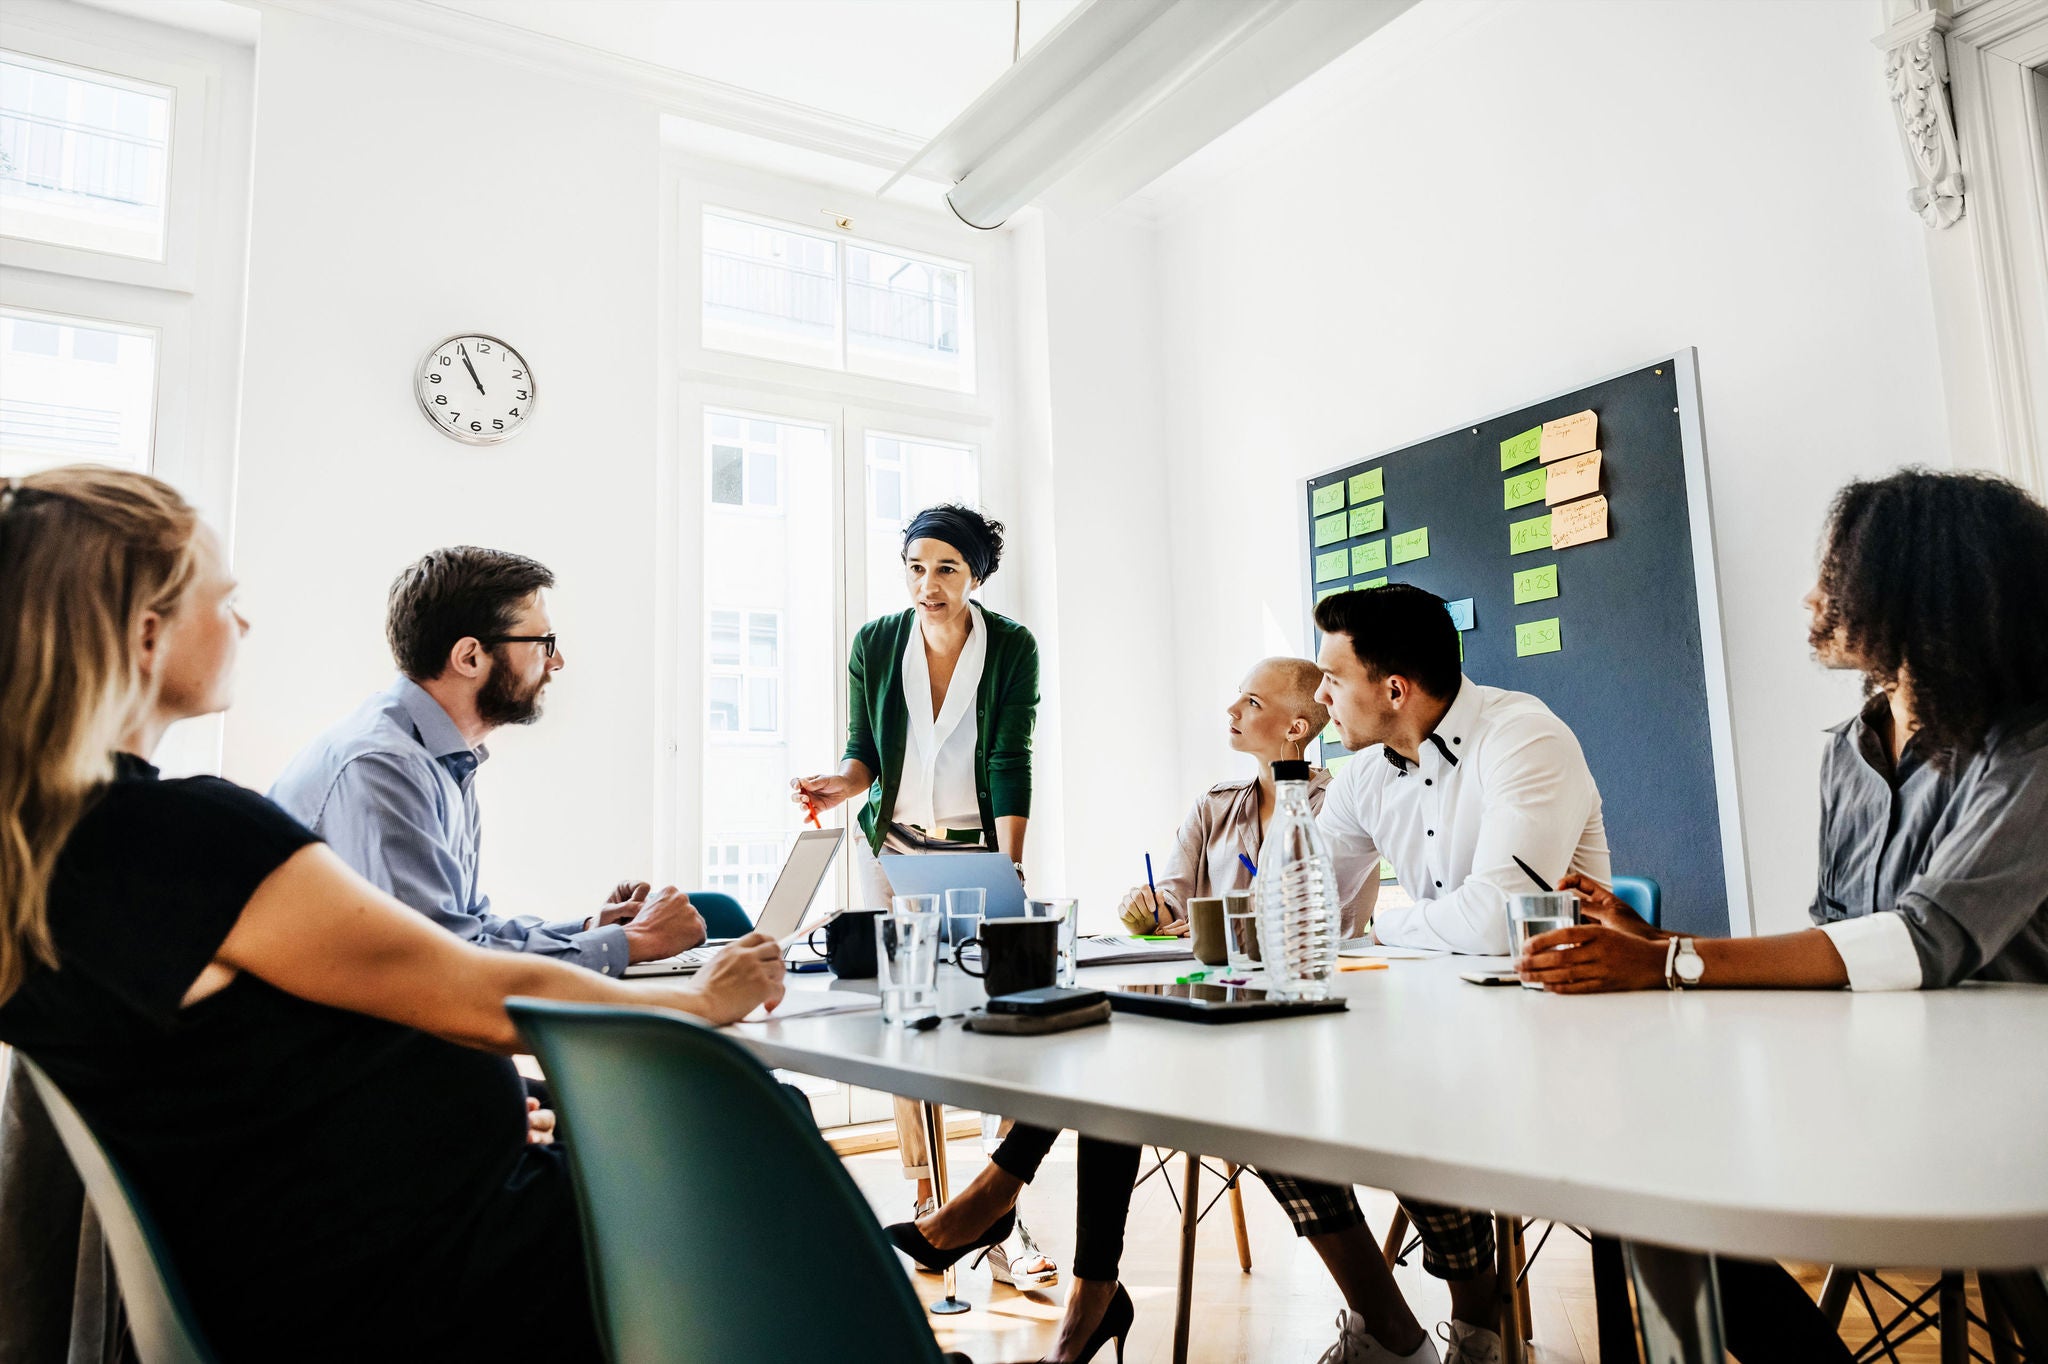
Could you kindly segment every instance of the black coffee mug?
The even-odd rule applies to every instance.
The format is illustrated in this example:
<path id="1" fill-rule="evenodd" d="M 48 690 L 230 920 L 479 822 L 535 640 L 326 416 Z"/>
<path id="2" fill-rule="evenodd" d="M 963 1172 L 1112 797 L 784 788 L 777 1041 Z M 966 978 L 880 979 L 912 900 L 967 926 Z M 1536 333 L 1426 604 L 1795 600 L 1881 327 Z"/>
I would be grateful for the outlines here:
<path id="1" fill-rule="evenodd" d="M 966 973 L 984 979 L 985 992 L 991 997 L 1054 986 L 1057 980 L 1059 934 L 1062 924 L 1056 919 L 983 919 L 977 935 L 962 942 L 957 964 Z M 964 949 L 976 945 L 980 946 L 981 970 L 967 965 Z"/>
<path id="2" fill-rule="evenodd" d="M 813 929 L 807 939 L 812 951 L 824 957 L 832 973 L 841 978 L 854 979 L 874 978 L 878 975 L 875 922 L 887 911 L 876 909 L 843 911 Z M 825 945 L 821 950 L 816 941 L 820 928 L 825 933 Z"/>

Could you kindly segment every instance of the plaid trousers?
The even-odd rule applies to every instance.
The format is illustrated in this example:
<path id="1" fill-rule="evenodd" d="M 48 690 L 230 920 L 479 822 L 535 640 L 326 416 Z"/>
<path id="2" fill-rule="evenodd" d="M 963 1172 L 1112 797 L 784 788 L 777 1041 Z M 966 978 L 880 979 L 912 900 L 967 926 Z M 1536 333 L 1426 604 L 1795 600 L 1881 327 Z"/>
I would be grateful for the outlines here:
<path id="1" fill-rule="evenodd" d="M 1424 1268 L 1433 1276 L 1447 1280 L 1474 1278 L 1492 1266 L 1495 1252 L 1492 1220 L 1488 1215 L 1401 1197 L 1400 1202 L 1423 1240 Z M 1350 1188 L 1261 1171 L 1259 1176 L 1287 1214 L 1298 1236 L 1310 1236 L 1345 1230 L 1364 1223 L 1363 1211 Z"/>

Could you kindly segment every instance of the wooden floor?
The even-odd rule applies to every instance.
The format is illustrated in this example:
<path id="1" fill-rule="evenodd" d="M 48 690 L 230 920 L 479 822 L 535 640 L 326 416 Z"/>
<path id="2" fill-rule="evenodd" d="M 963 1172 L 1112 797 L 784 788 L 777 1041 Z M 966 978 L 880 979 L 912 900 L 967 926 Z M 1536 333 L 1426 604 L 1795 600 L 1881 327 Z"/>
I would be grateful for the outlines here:
<path id="1" fill-rule="evenodd" d="M 1189 1359 L 1204 1364 L 1312 1364 L 1335 1339 L 1334 1317 L 1342 1303 L 1315 1253 L 1299 1240 L 1264 1187 L 1247 1178 L 1244 1201 L 1253 1261 L 1251 1274 L 1240 1273 L 1227 1201 L 1217 1204 L 1202 1228 L 1197 1255 Z M 1170 1364 L 1179 1215 L 1166 1184 L 1155 1176 L 1134 1193 L 1122 1278 L 1137 1304 L 1139 1318 L 1126 1355 L 1126 1364 Z M 1027 1296 L 991 1282 L 985 1267 L 959 1274 L 960 1295 L 975 1306 L 967 1315 L 931 1318 L 942 1348 L 965 1352 L 979 1364 L 1036 1360 L 1050 1343 L 1064 1297 L 1065 1284 Z M 1598 1358 L 1590 1261 L 1584 1242 L 1559 1228 L 1530 1272 L 1537 1364 L 1595 1364 Z M 1039 1243 L 1065 1268 L 1072 1254 L 1074 1147 L 1070 1135 L 1056 1145 L 1020 1206 Z M 847 1166 L 885 1224 L 910 1215 L 911 1186 L 902 1180 L 894 1149 L 849 1157 Z M 1396 1276 L 1419 1318 L 1430 1330 L 1448 1317 L 1448 1299 L 1441 1284 L 1421 1271 L 1419 1253 Z M 961 1187 L 986 1161 L 979 1139 L 955 1139 L 948 1143 L 954 1188 Z M 1938 1347 L 1930 1331 L 1897 1351 L 1901 1364 L 1938 1361 Z M 1363 1193 L 1367 1216 L 1376 1233 L 1384 1234 L 1394 1204 L 1390 1195 Z M 1868 1317 L 1853 1298 L 1843 1332 L 1856 1345 L 1869 1337 Z M 927 1303 L 941 1296 L 941 1279 L 912 1272 L 913 1289 Z M 1912 1292 L 1934 1281 L 1931 1273 L 1905 1271 L 1885 1277 Z M 1817 1297 L 1822 1270 L 1799 1268 L 1803 1281 Z M 1890 1301 L 1872 1291 L 1882 1313 Z"/>

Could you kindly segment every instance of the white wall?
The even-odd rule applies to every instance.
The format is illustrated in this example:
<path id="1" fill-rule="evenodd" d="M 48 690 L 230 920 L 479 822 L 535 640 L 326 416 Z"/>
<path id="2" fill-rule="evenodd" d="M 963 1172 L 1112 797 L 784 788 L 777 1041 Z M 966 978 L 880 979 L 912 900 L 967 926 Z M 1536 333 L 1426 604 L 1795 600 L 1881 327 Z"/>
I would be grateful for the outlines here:
<path id="1" fill-rule="evenodd" d="M 427 43 L 280 9 L 264 10 L 259 50 L 236 559 L 252 633 L 239 684 L 247 702 L 228 716 L 225 772 L 263 789 L 297 748 L 393 676 L 382 634 L 384 591 L 400 567 L 431 547 L 470 542 L 532 554 L 558 574 L 552 609 L 567 661 L 539 726 L 499 733 L 479 783 L 487 814 L 486 885 L 504 912 L 550 913 L 585 908 L 617 877 L 652 864 L 656 665 L 653 643 L 657 356 L 657 116 L 650 105 Z M 530 429 L 500 448 L 462 447 L 428 427 L 412 399 L 412 369 L 431 344 L 464 329 L 492 333 L 521 348 L 542 387 Z"/>
<path id="2" fill-rule="evenodd" d="M 1694 344 L 1699 348 L 1752 885 L 1761 930 L 1796 928 L 1812 891 L 1820 731 L 1854 708 L 1854 681 L 1821 674 L 1808 659 L 1802 608 L 1825 504 L 1840 483 L 1910 461 L 1949 464 L 1919 222 L 1900 207 L 1902 173 L 1873 36 L 1882 26 L 1876 3 L 1659 2 L 1444 5 L 1440 0 L 1399 19 L 1156 186 L 1163 448 L 1170 453 L 1171 570 L 1126 585 L 1149 602 L 1173 594 L 1173 653 L 1145 673 L 1177 688 L 1183 803 L 1196 785 L 1233 770 L 1211 706 L 1248 661 L 1282 641 L 1301 648 L 1299 478 Z"/>

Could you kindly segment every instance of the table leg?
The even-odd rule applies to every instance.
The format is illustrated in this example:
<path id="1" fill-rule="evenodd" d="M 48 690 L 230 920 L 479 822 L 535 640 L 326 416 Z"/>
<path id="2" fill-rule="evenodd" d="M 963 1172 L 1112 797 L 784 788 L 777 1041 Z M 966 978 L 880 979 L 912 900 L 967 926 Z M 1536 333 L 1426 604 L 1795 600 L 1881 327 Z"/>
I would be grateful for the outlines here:
<path id="1" fill-rule="evenodd" d="M 931 1102 L 921 1102 L 920 1112 L 929 1154 L 932 1188 L 935 1208 L 944 1206 L 949 1197 L 945 1136 L 941 1105 Z M 956 1295 L 957 1267 L 949 1265 L 944 1272 L 944 1296 L 928 1305 L 930 1312 L 940 1315 L 960 1314 L 969 1310 L 970 1305 Z"/>
<path id="2" fill-rule="evenodd" d="M 1635 1287 L 1646 1364 L 1722 1364 L 1725 1354 L 1718 1290 L 1712 1256 L 1625 1241 L 1623 1249 Z"/>
<path id="3" fill-rule="evenodd" d="M 1998 1295 L 1985 1284 L 1980 1273 L 1979 1283 L 1987 1329 L 1989 1335 L 1994 1364 L 2019 1364 L 2022 1357 Z"/>
<path id="4" fill-rule="evenodd" d="M 1497 1328 L 1502 1347 L 1502 1364 L 1527 1364 L 1528 1356 L 1527 1341 L 1522 1331 L 1516 1287 L 1519 1270 L 1519 1241 L 1515 1233 L 1519 1221 L 1516 1217 L 1496 1214 L 1493 1218 L 1496 1264 Z"/>
<path id="5" fill-rule="evenodd" d="M 1192 1282 L 1199 1212 L 1200 1157 L 1194 1151 L 1185 1154 L 1184 1190 L 1181 1207 L 1182 1219 L 1173 1356 L 1174 1364 L 1186 1364 L 1192 1300 Z"/>

